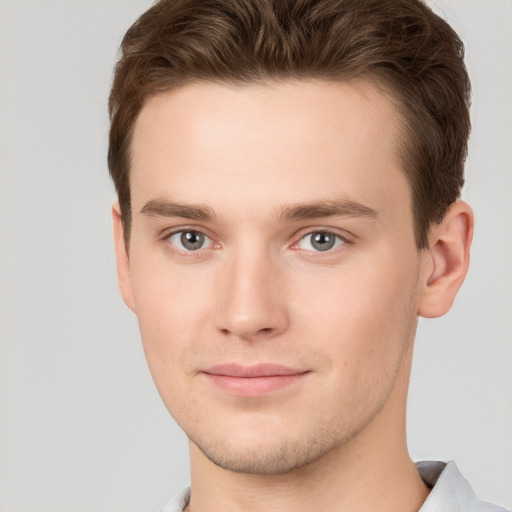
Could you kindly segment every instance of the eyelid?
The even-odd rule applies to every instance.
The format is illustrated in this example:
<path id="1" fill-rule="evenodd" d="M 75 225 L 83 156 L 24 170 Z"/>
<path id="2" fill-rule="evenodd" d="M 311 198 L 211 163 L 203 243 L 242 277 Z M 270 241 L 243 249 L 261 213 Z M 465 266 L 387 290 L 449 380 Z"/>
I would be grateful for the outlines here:
<path id="1" fill-rule="evenodd" d="M 197 226 L 189 224 L 184 224 L 165 228 L 160 230 L 157 236 L 160 239 L 166 239 L 175 234 L 188 231 L 198 232 L 204 235 L 210 239 L 215 240 L 216 237 L 210 231 L 210 230 L 202 226 Z"/>

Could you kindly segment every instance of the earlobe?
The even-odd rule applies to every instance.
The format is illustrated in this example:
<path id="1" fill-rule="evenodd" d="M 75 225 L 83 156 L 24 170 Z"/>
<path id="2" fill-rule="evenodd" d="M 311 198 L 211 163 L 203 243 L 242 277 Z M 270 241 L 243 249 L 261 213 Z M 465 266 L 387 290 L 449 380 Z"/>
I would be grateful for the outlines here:
<path id="1" fill-rule="evenodd" d="M 469 264 L 469 257 L 474 225 L 473 211 L 464 201 L 458 201 L 451 205 L 441 223 L 434 226 L 431 232 L 429 247 L 423 256 L 423 271 L 418 310 L 419 315 L 426 318 L 440 317 L 449 311 L 466 276 Z"/>
<path id="2" fill-rule="evenodd" d="M 127 248 L 125 243 L 124 230 L 119 203 L 116 200 L 112 206 L 112 218 L 114 239 L 116 258 L 118 281 L 119 288 L 123 299 L 126 304 L 131 310 L 135 312 L 135 307 L 130 269 L 130 265 Z"/>

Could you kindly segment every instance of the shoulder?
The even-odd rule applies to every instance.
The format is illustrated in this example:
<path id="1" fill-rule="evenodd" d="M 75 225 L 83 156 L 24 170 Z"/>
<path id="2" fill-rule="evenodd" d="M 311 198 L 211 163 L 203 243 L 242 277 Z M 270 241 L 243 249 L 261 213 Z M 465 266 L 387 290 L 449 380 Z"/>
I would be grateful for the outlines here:
<path id="1" fill-rule="evenodd" d="M 507 512 L 506 510 L 498 506 L 479 500 L 475 495 L 470 485 L 462 475 L 453 461 L 447 463 L 434 461 L 425 461 L 416 463 L 417 470 L 424 482 L 432 488 L 431 492 L 419 512 Z"/>
<path id="2" fill-rule="evenodd" d="M 183 512 L 188 504 L 190 500 L 190 487 L 187 487 L 173 497 L 170 502 L 165 505 L 159 512 Z"/>

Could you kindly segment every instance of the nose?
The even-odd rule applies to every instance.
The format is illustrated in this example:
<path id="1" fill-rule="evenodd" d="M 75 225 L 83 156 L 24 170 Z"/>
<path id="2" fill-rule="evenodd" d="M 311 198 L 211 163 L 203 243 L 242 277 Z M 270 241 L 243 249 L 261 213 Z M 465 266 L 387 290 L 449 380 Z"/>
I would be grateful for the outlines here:
<path id="1" fill-rule="evenodd" d="M 222 270 L 218 276 L 216 299 L 216 326 L 225 335 L 250 341 L 265 338 L 271 338 L 283 333 L 288 328 L 289 320 L 283 273 L 278 264 L 263 251 L 254 252 L 250 247 L 231 255 L 224 261 Z"/>

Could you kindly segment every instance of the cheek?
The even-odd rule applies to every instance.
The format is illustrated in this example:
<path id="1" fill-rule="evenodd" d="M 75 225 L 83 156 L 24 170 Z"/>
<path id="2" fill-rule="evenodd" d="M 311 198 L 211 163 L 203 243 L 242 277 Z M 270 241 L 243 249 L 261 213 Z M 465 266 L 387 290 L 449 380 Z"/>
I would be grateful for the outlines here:
<path id="1" fill-rule="evenodd" d="M 132 278 L 137 316 L 144 350 L 151 372 L 159 389 L 166 385 L 164 380 L 175 380 L 186 366 L 188 355 L 196 349 L 197 341 L 205 337 L 202 332 L 207 323 L 208 309 L 211 305 L 208 281 L 203 274 L 190 267 L 183 269 L 170 266 L 165 258 L 155 258 L 151 262 L 134 259 Z"/>
<path id="2" fill-rule="evenodd" d="M 201 319 L 190 311 L 191 304 L 187 302 L 186 296 L 176 283 L 171 283 L 160 279 L 155 282 L 144 281 L 138 291 L 137 313 L 143 348 L 149 369 L 157 389 L 164 403 L 176 421 L 186 415 L 188 410 L 193 407 L 194 395 L 190 387 L 192 371 L 188 369 L 187 363 L 195 349 L 195 342 L 200 336 L 197 329 L 201 324 Z"/>
<path id="3" fill-rule="evenodd" d="M 332 365 L 343 365 L 342 374 L 353 373 L 352 378 L 364 367 L 371 368 L 377 373 L 396 366 L 399 362 L 404 349 L 413 338 L 416 319 L 415 294 L 417 269 L 413 258 L 404 258 L 400 262 L 391 251 L 381 254 L 381 258 L 363 258 L 350 264 L 322 274 L 306 276 L 296 285 L 294 318 L 301 324 L 300 330 L 311 333 L 317 346 L 322 347 L 332 355 Z"/>

